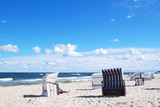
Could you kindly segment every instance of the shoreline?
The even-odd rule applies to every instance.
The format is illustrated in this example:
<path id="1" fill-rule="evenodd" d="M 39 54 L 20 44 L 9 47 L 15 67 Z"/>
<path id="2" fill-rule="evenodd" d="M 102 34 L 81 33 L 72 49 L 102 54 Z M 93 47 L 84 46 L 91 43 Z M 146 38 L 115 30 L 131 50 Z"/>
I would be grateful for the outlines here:
<path id="1" fill-rule="evenodd" d="M 0 86 L 4 87 L 7 86 L 25 85 L 40 84 L 42 81 L 43 76 L 47 74 L 35 73 L 37 74 L 33 73 L 26 73 L 26 75 L 25 75 L 22 73 L 15 74 L 11 74 L 5 73 L 7 74 L 1 74 L 0 77 Z M 92 79 L 92 75 L 90 72 L 89 74 L 87 73 L 78 74 L 74 73 L 65 74 L 61 73 L 63 74 L 60 73 L 57 79 L 57 83 L 68 83 L 76 81 L 78 82 L 81 81 L 91 81 Z M 124 73 L 124 76 L 125 78 L 128 77 L 129 73 L 127 74 Z"/>
<path id="2" fill-rule="evenodd" d="M 112 96 L 108 97 L 104 97 L 103 98 L 101 89 L 92 90 L 92 85 L 91 81 L 79 82 L 63 83 L 59 83 L 59 87 L 64 90 L 67 91 L 71 90 L 70 91 L 69 93 L 65 93 L 58 95 L 60 96 L 45 97 L 41 97 L 42 90 L 42 86 L 41 84 L 27 85 L 11 86 L 7 87 L 0 87 L 0 96 L 2 96 L 0 100 L 0 106 L 3 107 L 27 107 L 29 106 L 34 107 L 32 106 L 41 107 L 68 107 L 72 106 L 77 107 L 85 107 L 83 106 L 90 107 L 94 107 L 101 106 L 99 107 L 108 106 L 112 107 L 119 106 L 126 106 L 124 107 L 133 106 L 142 106 L 149 107 L 160 106 L 160 83 L 159 85 L 160 79 L 160 75 L 155 75 L 155 79 L 154 79 L 150 81 L 145 81 L 145 85 L 143 86 L 134 86 L 135 81 L 130 81 L 126 80 L 126 96 L 118 96 L 120 97 Z"/>

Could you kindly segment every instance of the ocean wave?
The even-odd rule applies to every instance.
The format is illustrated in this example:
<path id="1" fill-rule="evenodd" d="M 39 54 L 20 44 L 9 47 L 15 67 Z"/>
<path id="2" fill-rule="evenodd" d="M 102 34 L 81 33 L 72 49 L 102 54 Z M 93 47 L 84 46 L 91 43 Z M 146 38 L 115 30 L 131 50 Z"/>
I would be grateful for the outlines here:
<path id="1" fill-rule="evenodd" d="M 70 82 L 78 81 L 76 82 L 81 81 L 91 81 L 92 80 L 91 76 L 84 76 L 82 77 L 67 77 L 57 78 L 57 82 L 61 82 L 72 81 Z"/>
<path id="2" fill-rule="evenodd" d="M 0 78 L 0 81 L 12 81 L 14 79 L 12 78 Z"/>
<path id="3" fill-rule="evenodd" d="M 69 80 L 67 79 L 77 79 L 79 77 L 63 77 L 59 78 L 58 76 L 57 80 L 65 79 Z"/>
<path id="4" fill-rule="evenodd" d="M 24 81 L 41 81 L 43 79 L 27 79 Z"/>
<path id="5" fill-rule="evenodd" d="M 90 76 L 85 76 L 83 77 L 79 77 L 82 78 L 93 78 Z"/>
<path id="6" fill-rule="evenodd" d="M 91 81 L 93 79 L 84 79 L 82 80 L 74 80 L 78 82 L 81 81 Z"/>
<path id="7" fill-rule="evenodd" d="M 82 75 L 78 73 L 79 74 L 70 74 L 73 75 Z"/>
<path id="8" fill-rule="evenodd" d="M 84 76 L 82 77 L 64 77 L 58 78 L 60 77 L 57 78 L 58 80 L 63 79 L 80 79 L 87 78 L 91 78 L 91 76 Z"/>
<path id="9" fill-rule="evenodd" d="M 42 81 L 42 79 L 26 79 L 24 80 L 17 80 L 15 81 L 27 82 L 31 82 Z"/>

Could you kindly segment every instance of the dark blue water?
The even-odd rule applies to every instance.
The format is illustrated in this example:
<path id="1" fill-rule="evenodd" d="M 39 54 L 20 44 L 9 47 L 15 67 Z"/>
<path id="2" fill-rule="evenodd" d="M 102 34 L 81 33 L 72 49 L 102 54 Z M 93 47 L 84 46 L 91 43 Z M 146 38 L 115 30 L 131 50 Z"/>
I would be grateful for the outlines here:
<path id="1" fill-rule="evenodd" d="M 7 86 L 22 85 L 38 84 L 40 84 L 42 80 L 42 77 L 45 75 L 50 73 L 0 73 L 0 86 Z M 57 80 L 57 82 L 61 82 L 76 81 L 90 81 L 92 80 L 91 75 L 94 73 L 59 73 Z M 132 72 L 126 72 L 128 73 L 124 73 L 124 75 L 128 75 Z"/>

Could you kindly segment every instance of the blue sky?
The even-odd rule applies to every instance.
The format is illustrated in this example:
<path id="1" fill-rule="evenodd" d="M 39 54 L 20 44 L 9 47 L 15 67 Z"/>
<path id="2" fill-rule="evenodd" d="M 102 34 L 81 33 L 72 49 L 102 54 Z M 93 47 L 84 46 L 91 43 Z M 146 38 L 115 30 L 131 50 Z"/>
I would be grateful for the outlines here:
<path id="1" fill-rule="evenodd" d="M 0 0 L 0 67 L 1 71 L 27 71 L 68 71 L 72 72 L 77 71 L 100 71 L 104 68 L 117 67 L 122 67 L 126 70 L 159 70 L 160 68 L 156 65 L 160 64 L 160 49 L 159 45 L 160 35 L 160 6 L 160 1 L 156 0 L 149 1 L 147 0 L 127 0 L 123 1 L 119 0 L 87 0 L 45 0 L 47 1 L 41 0 Z"/>

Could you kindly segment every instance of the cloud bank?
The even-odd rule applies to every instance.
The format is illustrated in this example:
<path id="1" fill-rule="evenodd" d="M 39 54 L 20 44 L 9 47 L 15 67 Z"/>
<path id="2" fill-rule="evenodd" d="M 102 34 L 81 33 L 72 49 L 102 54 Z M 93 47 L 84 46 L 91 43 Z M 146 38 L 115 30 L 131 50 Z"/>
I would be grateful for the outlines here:
<path id="1" fill-rule="evenodd" d="M 10 44 L 6 45 L 0 46 L 0 51 L 6 52 L 15 53 L 19 51 L 19 49 L 17 45 L 13 45 Z"/>
<path id="2" fill-rule="evenodd" d="M 101 49 L 97 49 L 92 51 L 93 55 L 103 55 L 107 54 L 107 50 L 100 48 Z"/>
<path id="3" fill-rule="evenodd" d="M 31 56 L 11 57 L 6 58 L 0 57 L 0 71 L 2 72 L 6 71 L 15 72 L 19 71 L 34 72 L 87 72 L 101 72 L 101 69 L 108 68 L 116 67 L 120 67 L 124 68 L 124 70 L 134 71 L 143 70 L 159 70 L 160 68 L 160 49 L 158 48 L 107 48 L 105 49 L 101 48 L 93 50 L 89 52 L 78 52 L 76 51 L 77 47 L 76 45 L 72 45 L 68 43 L 67 45 L 63 44 L 59 44 L 55 45 L 53 50 L 46 48 L 45 51 L 46 54 L 40 54 Z M 9 44 L 7 45 L 0 46 L 0 51 L 6 52 L 10 52 L 14 53 L 19 51 L 18 46 Z M 32 48 L 34 52 L 39 53 L 42 49 L 41 50 L 38 46 Z"/>

